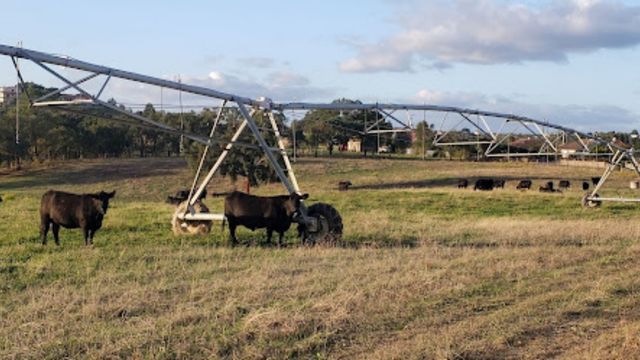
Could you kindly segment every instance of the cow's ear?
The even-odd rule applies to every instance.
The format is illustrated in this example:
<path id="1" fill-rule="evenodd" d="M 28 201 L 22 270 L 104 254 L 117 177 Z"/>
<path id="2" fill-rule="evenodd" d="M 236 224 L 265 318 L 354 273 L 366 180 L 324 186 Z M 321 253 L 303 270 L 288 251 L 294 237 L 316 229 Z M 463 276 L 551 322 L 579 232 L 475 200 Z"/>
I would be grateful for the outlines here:
<path id="1" fill-rule="evenodd" d="M 110 193 L 108 193 L 108 197 L 111 198 L 113 198 L 115 196 L 116 192 L 115 190 Z"/>
<path id="2" fill-rule="evenodd" d="M 304 199 L 308 199 L 309 195 L 310 194 L 306 193 L 302 195 L 301 198 L 301 199 L 306 200 Z"/>

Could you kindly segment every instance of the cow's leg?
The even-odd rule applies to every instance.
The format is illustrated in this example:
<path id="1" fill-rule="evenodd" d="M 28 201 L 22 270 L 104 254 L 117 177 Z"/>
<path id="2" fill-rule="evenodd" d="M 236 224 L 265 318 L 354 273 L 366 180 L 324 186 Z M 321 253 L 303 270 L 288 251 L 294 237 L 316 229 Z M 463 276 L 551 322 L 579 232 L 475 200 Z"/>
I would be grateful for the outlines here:
<path id="1" fill-rule="evenodd" d="M 54 222 L 52 224 L 52 230 L 54 237 L 56 245 L 58 246 L 60 245 L 59 236 L 60 225 Z"/>
<path id="2" fill-rule="evenodd" d="M 49 230 L 50 224 L 50 220 L 48 216 L 46 215 L 41 215 L 40 233 L 41 237 L 42 244 L 45 245 L 47 244 L 47 235 Z"/>
<path id="3" fill-rule="evenodd" d="M 86 227 L 82 227 L 83 234 L 85 243 L 85 245 L 89 245 L 89 234 L 90 230 Z"/>
<path id="4" fill-rule="evenodd" d="M 271 227 L 267 227 L 267 243 L 270 244 L 271 244 L 272 235 L 273 233 L 273 229 Z"/>
<path id="5" fill-rule="evenodd" d="M 236 230 L 236 225 L 234 221 L 230 219 L 229 218 L 228 224 L 229 222 L 229 227 L 230 235 L 232 246 L 234 246 L 237 244 L 237 240 L 235 232 Z"/>
<path id="6" fill-rule="evenodd" d="M 97 230 L 98 229 L 92 229 L 94 230 L 89 230 L 89 242 L 92 246 L 93 244 L 93 239 L 95 234 Z"/>
<path id="7" fill-rule="evenodd" d="M 279 232 L 278 247 L 281 247 L 283 244 L 283 240 L 284 232 Z"/>

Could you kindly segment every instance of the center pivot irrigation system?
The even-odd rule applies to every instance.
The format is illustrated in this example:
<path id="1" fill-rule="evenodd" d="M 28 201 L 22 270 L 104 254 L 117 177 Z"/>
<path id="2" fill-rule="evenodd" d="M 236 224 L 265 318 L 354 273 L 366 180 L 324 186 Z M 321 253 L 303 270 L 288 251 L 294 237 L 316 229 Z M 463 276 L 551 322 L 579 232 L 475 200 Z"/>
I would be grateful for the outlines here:
<path id="1" fill-rule="evenodd" d="M 231 149 L 235 146 L 256 147 L 255 145 L 238 142 L 239 138 L 247 127 L 255 138 L 278 177 L 289 193 L 300 193 L 300 189 L 274 114 L 283 114 L 287 111 L 302 110 L 371 111 L 383 116 L 364 128 L 363 135 L 384 132 L 412 131 L 411 122 L 403 122 L 393 114 L 397 111 L 418 111 L 451 114 L 461 117 L 456 126 L 465 121 L 476 129 L 478 137 L 475 142 L 450 143 L 445 140 L 448 131 L 439 131 L 435 141 L 435 145 L 458 145 L 487 144 L 485 155 L 489 156 L 517 130 L 503 131 L 504 125 L 517 124 L 541 139 L 542 148 L 532 155 L 557 154 L 558 138 L 573 137 L 584 146 L 584 153 L 590 152 L 585 139 L 607 147 L 613 152 L 599 182 L 582 200 L 583 207 L 595 207 L 606 201 L 640 202 L 639 198 L 601 197 L 597 194 L 614 170 L 628 161 L 635 172 L 640 176 L 640 168 L 634 148 L 628 148 L 618 143 L 562 126 L 518 115 L 446 106 L 407 104 L 307 103 L 276 103 L 265 97 L 254 99 L 227 93 L 204 87 L 191 85 L 116 69 L 55 55 L 0 44 L 0 54 L 11 57 L 22 90 L 28 97 L 31 106 L 38 107 L 47 106 L 96 105 L 126 116 L 132 125 L 149 128 L 182 136 L 206 146 L 192 184 L 188 199 L 180 206 L 174 215 L 174 221 L 188 232 L 190 227 L 196 227 L 203 223 L 224 219 L 224 215 L 201 212 L 198 203 L 201 196 Z M 112 78 L 170 89 L 182 92 L 220 100 L 222 103 L 208 135 L 189 133 L 135 113 L 113 103 L 100 98 Z M 302 205 L 300 213 L 295 219 L 301 226 L 303 239 L 313 242 L 332 241 L 340 238 L 342 234 L 342 221 L 337 210 L 328 204 L 317 203 L 308 207 Z M 24 59 L 30 61 L 64 83 L 62 87 L 36 99 L 30 98 L 17 59 Z M 221 138 L 215 134 L 226 107 L 235 107 L 243 119 L 230 140 Z M 278 144 L 269 145 L 254 118 L 257 110 L 267 115 Z M 203 179 L 205 159 L 212 143 L 224 145 L 224 149 Z M 46 101 L 68 90 L 74 90 L 82 96 L 82 100 L 60 101 Z M 72 80 L 57 70 L 61 67 L 87 72 L 81 79 Z M 104 79 L 96 94 L 89 93 L 84 87 L 89 80 Z M 373 130 L 376 125 L 391 119 L 402 127 L 389 130 Z M 486 118 L 503 121 L 499 130 L 492 130 Z M 282 158 L 283 168 L 277 158 Z"/>

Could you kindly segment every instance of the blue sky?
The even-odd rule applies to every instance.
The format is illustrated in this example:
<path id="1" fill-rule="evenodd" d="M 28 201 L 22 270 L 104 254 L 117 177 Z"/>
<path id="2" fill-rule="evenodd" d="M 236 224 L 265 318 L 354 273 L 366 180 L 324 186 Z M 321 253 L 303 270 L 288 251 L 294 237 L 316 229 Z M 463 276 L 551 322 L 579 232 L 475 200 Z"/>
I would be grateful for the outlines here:
<path id="1" fill-rule="evenodd" d="M 104 2 L 4 0 L 0 14 L 0 43 L 10 45 L 22 41 L 26 48 L 67 55 L 83 60 L 165 78 L 182 77 L 183 81 L 249 96 L 266 95 L 282 101 L 327 101 L 341 97 L 355 98 L 367 101 L 429 103 L 514 112 L 588 130 L 629 129 L 640 128 L 640 47 L 640 1 L 555 0 L 535 1 L 480 0 L 432 1 L 405 0 L 333 1 L 126 1 Z M 109 93 L 124 102 L 159 102 L 156 90 L 115 83 Z M 7 58 L 0 58 L 0 84 L 14 84 L 15 75 Z M 24 67 L 27 79 L 51 85 L 58 84 L 36 68 Z"/>

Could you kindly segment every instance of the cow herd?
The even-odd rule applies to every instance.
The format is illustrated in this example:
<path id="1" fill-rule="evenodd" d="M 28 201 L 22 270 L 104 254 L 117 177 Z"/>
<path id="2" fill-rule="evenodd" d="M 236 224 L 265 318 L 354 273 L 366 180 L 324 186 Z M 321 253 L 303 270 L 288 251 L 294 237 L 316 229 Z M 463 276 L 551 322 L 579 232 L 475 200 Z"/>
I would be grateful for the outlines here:
<path id="1" fill-rule="evenodd" d="M 224 207 L 224 216 L 229 225 L 230 238 L 233 245 L 237 244 L 236 229 L 240 225 L 252 230 L 265 227 L 269 244 L 274 231 L 279 234 L 278 245 L 281 245 L 284 234 L 298 218 L 302 201 L 308 198 L 308 194 L 297 194 L 264 197 L 251 195 L 235 191 L 228 193 L 218 193 L 213 196 L 225 196 Z M 82 229 L 86 245 L 91 245 L 95 234 L 101 227 L 109 206 L 109 202 L 115 195 L 116 191 L 90 194 L 75 194 L 59 191 L 49 190 L 42 197 L 40 209 L 40 233 L 42 244 L 46 244 L 48 231 L 52 230 L 56 245 L 60 245 L 59 234 L 60 227 Z M 488 191 L 498 188 L 504 189 L 506 184 L 505 179 L 481 178 L 474 181 L 473 190 Z M 537 189 L 542 193 L 559 193 L 571 187 L 571 181 L 563 179 L 558 181 L 557 189 L 552 181 L 547 181 Z M 189 190 L 180 190 L 175 195 L 167 197 L 167 202 L 182 208 L 185 212 L 191 209 L 187 203 L 190 194 Z M 201 202 L 207 195 L 205 190 L 192 206 L 199 212 L 207 213 L 209 209 Z M 520 179 L 516 186 L 516 190 L 531 190 L 533 183 L 532 179 Z M 460 178 L 457 183 L 457 188 L 466 189 L 470 184 L 468 179 Z M 339 183 L 339 190 L 347 190 L 352 184 L 348 181 Z M 201 233 L 208 233 L 211 227 L 211 221 L 201 221 L 206 228 Z M 588 190 L 590 186 L 589 182 L 582 181 L 582 190 Z M 600 177 L 593 177 L 590 182 L 594 185 L 600 182 Z M 304 226 L 298 225 L 299 234 L 304 233 Z"/>
<path id="2" fill-rule="evenodd" d="M 504 189 L 505 187 L 506 180 L 502 179 L 486 178 L 480 178 L 475 181 L 473 188 L 473 190 L 488 191 L 498 188 Z M 558 187 L 556 188 L 553 181 L 548 181 L 539 187 L 537 191 L 547 193 L 559 193 L 572 187 L 570 180 L 558 180 Z M 530 190 L 533 185 L 533 181 L 530 179 L 520 179 L 515 188 L 518 190 Z M 470 183 L 468 179 L 462 178 L 457 180 L 457 188 L 461 189 L 465 189 L 469 187 Z M 584 191 L 589 190 L 590 184 L 588 181 L 583 181 L 581 185 Z M 601 177 L 591 177 L 591 182 L 595 187 L 600 181 Z"/>
<path id="3" fill-rule="evenodd" d="M 302 201 L 308 198 L 308 194 L 301 194 L 295 193 L 288 195 L 263 197 L 246 194 L 238 191 L 214 194 L 214 196 L 225 196 L 224 213 L 226 221 L 228 221 L 232 245 L 237 245 L 237 239 L 235 233 L 237 226 L 243 226 L 253 230 L 260 228 L 265 228 L 267 232 L 267 239 L 270 244 L 273 231 L 279 234 L 278 245 L 282 244 L 284 234 L 298 217 Z M 114 197 L 116 192 L 103 192 L 92 194 L 75 194 L 59 191 L 49 190 L 42 196 L 40 210 L 40 235 L 42 244 L 46 246 L 48 231 L 52 231 L 56 245 L 60 245 L 59 231 L 61 227 L 82 229 L 85 245 L 91 245 L 95 234 L 101 227 L 109 206 L 109 201 Z M 175 195 L 167 197 L 167 202 L 188 209 L 186 200 L 189 196 L 189 190 L 180 190 Z M 206 196 L 205 190 L 196 201 L 194 207 L 200 212 L 209 212 L 202 201 Z M 208 226 L 207 233 L 211 225 L 211 221 L 200 221 Z M 298 227 L 299 233 L 305 229 Z"/>

